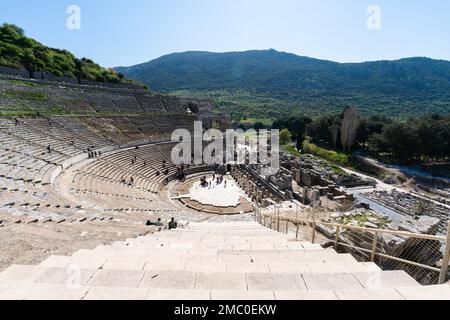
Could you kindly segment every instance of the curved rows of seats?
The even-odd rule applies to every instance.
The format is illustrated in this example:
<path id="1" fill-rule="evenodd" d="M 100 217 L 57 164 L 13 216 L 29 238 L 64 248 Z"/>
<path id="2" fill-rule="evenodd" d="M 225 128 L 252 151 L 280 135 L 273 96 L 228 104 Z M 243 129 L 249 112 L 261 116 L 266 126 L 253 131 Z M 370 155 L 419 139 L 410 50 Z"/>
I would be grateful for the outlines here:
<path id="1" fill-rule="evenodd" d="M 83 166 L 75 171 L 71 189 L 72 193 L 80 199 L 86 199 L 103 207 L 109 208 L 118 205 L 122 208 L 138 208 L 157 209 L 163 207 L 174 207 L 160 201 L 159 195 L 164 186 L 175 177 L 177 169 L 171 160 L 171 153 L 175 143 L 162 143 L 149 145 L 117 151 L 88 162 Z M 198 170 L 206 170 L 208 167 L 189 165 L 185 168 L 191 172 Z"/>
<path id="2" fill-rule="evenodd" d="M 165 113 L 169 112 L 180 113 L 185 113 L 189 107 L 189 103 L 187 103 L 180 98 L 156 94 L 139 87 L 132 88 L 114 88 L 100 87 L 93 85 L 83 85 L 64 83 L 54 83 L 46 81 L 32 80 L 25 81 L 21 79 L 6 78 L 2 77 L 0 80 L 0 97 L 2 104 L 2 108 L 10 110 L 23 110 L 25 105 L 28 109 L 40 110 L 45 111 L 49 109 L 56 110 L 62 110 L 73 114 L 106 113 L 124 113 L 128 114 L 139 113 Z"/>
<path id="3" fill-rule="evenodd" d="M 85 208 L 64 198 L 50 185 L 53 174 L 65 161 L 75 156 L 82 155 L 88 147 L 96 146 L 101 147 L 114 145 L 71 119 L 56 118 L 52 119 L 30 118 L 16 119 L 0 118 L 0 191 L 0 210 L 16 217 L 28 217 L 32 219 L 59 221 L 67 217 L 85 214 L 96 211 Z"/>
<path id="4" fill-rule="evenodd" d="M 136 124 L 148 124 L 146 130 L 156 133 L 165 125 L 165 131 L 179 125 L 194 126 L 189 122 L 194 118 L 184 115 L 170 117 L 166 115 L 166 125 L 162 116 L 148 116 L 144 121 L 128 117 L 115 117 L 114 122 L 119 128 L 116 139 L 108 139 L 107 135 L 86 123 L 86 119 L 82 117 L 70 117 L 58 116 L 46 118 L 0 118 L 0 185 L 0 210 L 18 217 L 28 217 L 46 220 L 53 216 L 53 221 L 109 211 L 122 211 L 126 212 L 143 211 L 159 213 L 166 212 L 171 214 L 180 211 L 161 199 L 159 194 L 167 182 L 175 176 L 176 167 L 171 160 L 171 153 L 174 143 L 164 143 L 147 145 L 134 148 L 105 152 L 98 158 L 86 160 L 77 165 L 77 169 L 66 171 L 71 183 L 65 191 L 55 188 L 52 184 L 58 170 L 65 169 L 71 158 L 87 154 L 87 148 L 98 150 L 108 147 L 118 148 L 117 139 L 125 144 L 133 143 L 139 138 L 145 141 L 146 134 Z M 97 122 L 108 121 L 104 118 L 96 118 Z M 137 129 L 127 128 L 130 123 Z"/>
<path id="5" fill-rule="evenodd" d="M 120 117 L 83 117 L 79 119 L 93 129 L 102 134 L 110 140 L 117 144 L 125 144 L 131 141 L 136 142 L 159 142 L 170 141 L 172 133 L 174 130 L 183 128 L 193 133 L 194 121 L 198 121 L 198 117 L 194 115 L 189 115 L 185 114 L 160 114 Z"/>
<path id="6" fill-rule="evenodd" d="M 176 169 L 169 158 L 171 149 L 174 144 L 165 144 L 161 145 L 154 145 L 144 146 L 137 149 L 132 149 L 113 153 L 100 158 L 87 164 L 76 173 L 73 188 L 78 191 L 98 192 L 102 193 L 105 192 L 111 195 L 123 196 L 132 195 L 134 199 L 154 199 L 156 194 L 160 191 L 163 185 L 171 175 L 175 173 Z"/>

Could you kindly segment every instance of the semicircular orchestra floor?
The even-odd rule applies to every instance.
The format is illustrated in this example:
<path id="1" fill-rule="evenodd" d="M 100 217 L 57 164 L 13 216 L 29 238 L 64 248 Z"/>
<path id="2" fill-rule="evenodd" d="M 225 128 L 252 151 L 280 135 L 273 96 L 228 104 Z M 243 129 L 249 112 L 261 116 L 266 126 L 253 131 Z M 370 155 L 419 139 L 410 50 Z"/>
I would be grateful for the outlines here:
<path id="1" fill-rule="evenodd" d="M 252 212 L 252 203 L 245 193 L 230 176 L 226 175 L 221 183 L 217 183 L 217 175 L 214 181 L 212 173 L 207 175 L 196 175 L 190 178 L 179 187 L 174 198 L 178 200 L 186 206 L 191 209 L 198 211 L 222 215 L 234 215 Z M 202 186 L 200 181 L 204 176 L 209 184 Z"/>

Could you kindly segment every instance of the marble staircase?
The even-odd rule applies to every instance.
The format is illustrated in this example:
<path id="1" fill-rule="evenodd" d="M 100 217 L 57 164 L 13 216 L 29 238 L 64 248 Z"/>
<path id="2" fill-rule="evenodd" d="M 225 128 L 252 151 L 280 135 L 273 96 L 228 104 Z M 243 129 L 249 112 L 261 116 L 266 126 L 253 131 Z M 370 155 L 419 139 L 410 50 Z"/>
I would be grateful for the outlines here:
<path id="1" fill-rule="evenodd" d="M 93 250 L 80 250 L 71 256 L 51 256 L 37 266 L 13 265 L 0 274 L 0 299 L 65 300 L 167 300 L 352 300 L 366 300 L 377 299 L 399 300 L 450 299 L 450 284 L 423 287 L 403 271 L 383 271 L 372 263 L 360 263 L 349 254 L 339 254 L 331 249 L 323 249 L 320 245 L 297 241 L 288 236 L 265 228 L 254 222 L 192 222 L 185 228 L 170 231 L 166 230 L 158 233 L 115 243 L 109 246 L 99 246 Z"/>

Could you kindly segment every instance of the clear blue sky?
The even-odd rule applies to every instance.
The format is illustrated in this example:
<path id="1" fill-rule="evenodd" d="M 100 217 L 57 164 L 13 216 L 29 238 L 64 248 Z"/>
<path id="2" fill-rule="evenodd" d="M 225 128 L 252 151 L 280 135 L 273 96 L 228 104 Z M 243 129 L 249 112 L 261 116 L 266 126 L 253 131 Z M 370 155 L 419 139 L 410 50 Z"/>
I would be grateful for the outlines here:
<path id="1" fill-rule="evenodd" d="M 271 48 L 306 56 L 343 62 L 351 62 L 421 56 L 450 60 L 450 1 L 445 0 L 232 0 L 15 0 L 0 0 L 0 22 L 15 23 L 24 29 L 28 35 L 52 47 L 68 49 L 80 57 L 89 57 L 105 66 L 131 65 L 148 61 L 168 53 L 195 50 L 221 52 Z M 66 25 L 66 8 L 73 3 L 82 9 L 81 30 L 67 30 Z M 381 30 L 371 30 L 367 29 L 367 8 L 371 5 L 378 5 L 381 10 Z"/>

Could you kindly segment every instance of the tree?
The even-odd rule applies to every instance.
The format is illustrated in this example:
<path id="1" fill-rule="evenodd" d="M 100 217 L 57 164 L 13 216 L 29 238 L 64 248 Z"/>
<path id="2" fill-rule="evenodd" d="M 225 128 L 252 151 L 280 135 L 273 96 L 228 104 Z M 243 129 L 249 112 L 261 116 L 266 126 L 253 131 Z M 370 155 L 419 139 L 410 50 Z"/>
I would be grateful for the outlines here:
<path id="1" fill-rule="evenodd" d="M 262 122 L 256 122 L 253 127 L 255 127 L 253 128 L 257 131 L 267 128 L 266 127 Z"/>
<path id="2" fill-rule="evenodd" d="M 340 128 L 341 126 L 337 118 L 332 124 L 330 128 L 331 136 L 332 136 L 333 148 L 336 149 L 337 149 L 338 139 L 340 132 L 341 128 Z"/>
<path id="3" fill-rule="evenodd" d="M 36 57 L 35 57 L 32 49 L 26 48 L 28 49 L 24 49 L 23 54 L 23 58 L 22 58 L 24 66 L 30 74 L 30 77 L 33 77 L 33 72 L 35 71 L 36 65 Z"/>
<path id="4" fill-rule="evenodd" d="M 279 135 L 280 144 L 282 145 L 286 145 L 292 142 L 292 136 L 291 132 L 287 129 L 282 129 Z"/>
<path id="5" fill-rule="evenodd" d="M 341 141 L 344 151 L 350 151 L 354 144 L 356 140 L 358 127 L 360 122 L 359 113 L 357 109 L 353 107 L 349 107 L 344 111 L 343 116 L 341 127 Z"/>
<path id="6" fill-rule="evenodd" d="M 325 116 L 319 118 L 315 121 L 306 126 L 307 135 L 308 134 L 312 141 L 317 142 L 324 142 L 331 145 L 333 142 L 332 135 L 330 129 L 337 116 Z"/>
<path id="7" fill-rule="evenodd" d="M 416 157 L 418 153 L 417 142 L 417 136 L 415 128 L 410 126 L 408 123 L 398 122 L 394 122 L 387 126 L 384 130 L 382 134 L 382 140 L 383 140 L 388 153 L 390 154 L 392 160 L 397 161 L 401 163 L 405 163 L 411 161 Z"/>

